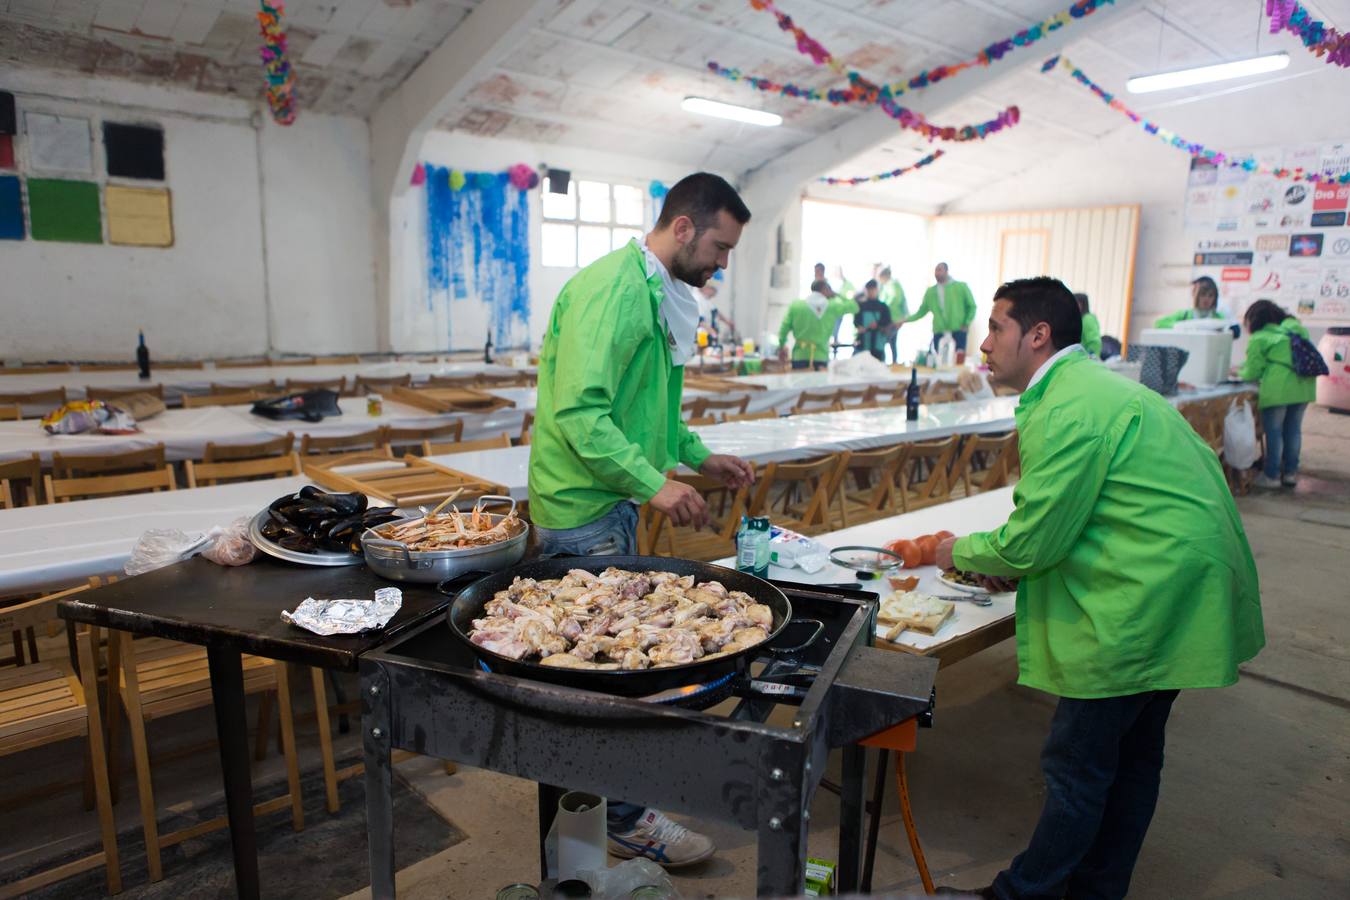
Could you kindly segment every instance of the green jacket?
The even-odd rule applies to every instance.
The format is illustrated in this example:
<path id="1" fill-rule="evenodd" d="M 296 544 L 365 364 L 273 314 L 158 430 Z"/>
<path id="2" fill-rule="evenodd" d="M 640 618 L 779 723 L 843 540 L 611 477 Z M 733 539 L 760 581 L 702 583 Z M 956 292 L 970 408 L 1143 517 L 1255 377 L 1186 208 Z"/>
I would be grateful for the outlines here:
<path id="1" fill-rule="evenodd" d="M 1100 323 L 1096 316 L 1089 312 L 1082 315 L 1082 331 L 1081 342 L 1085 349 L 1094 357 L 1100 357 L 1102 345 Z"/>
<path id="2" fill-rule="evenodd" d="M 931 313 L 933 317 L 932 329 L 935 335 L 958 330 L 964 331 L 968 330 L 976 315 L 976 304 L 970 289 L 965 283 L 952 280 L 944 285 L 944 302 L 939 305 L 937 285 L 930 286 L 924 294 L 920 308 L 917 312 L 905 319 L 906 322 L 913 322 Z"/>
<path id="3" fill-rule="evenodd" d="M 1295 318 L 1291 317 L 1278 324 L 1269 324 L 1250 337 L 1244 362 L 1237 376 L 1244 381 L 1259 381 L 1259 408 L 1312 402 L 1315 398 L 1316 377 L 1300 376 L 1293 370 L 1292 351 L 1289 338 L 1292 333 L 1307 339 L 1310 333 Z"/>
<path id="4" fill-rule="evenodd" d="M 1217 457 L 1165 398 L 1078 353 L 1058 361 L 1041 381 L 1023 393 L 1015 414 L 1023 475 L 1014 490 L 1015 510 L 1002 528 L 961 538 L 954 547 L 954 561 L 960 569 L 1001 576 L 1021 576 L 1015 612 L 1019 683 L 1065 697 L 1100 698 L 1158 690 L 1225 686 L 1237 681 L 1237 665 L 1253 657 L 1264 644 L 1257 573 L 1243 528 Z"/>
<path id="5" fill-rule="evenodd" d="M 778 340 L 780 346 L 786 346 L 789 335 L 794 337 L 792 356 L 793 361 L 813 360 L 821 363 L 829 360 L 832 341 L 836 325 L 843 316 L 854 314 L 858 311 L 858 303 L 837 294 L 828 301 L 825 311 L 818 318 L 805 299 L 794 301 L 785 314 L 779 329 Z"/>
<path id="6" fill-rule="evenodd" d="M 893 321 L 897 323 L 909 316 L 909 311 L 906 296 L 902 287 L 897 280 L 893 279 L 880 288 L 880 299 L 887 304 L 891 312 Z"/>
<path id="7" fill-rule="evenodd" d="M 530 514 L 534 522 L 550 530 L 579 527 L 597 520 L 618 502 L 633 499 L 646 502 L 664 485 L 666 472 L 680 462 L 697 470 L 711 453 L 680 419 L 684 368 L 673 367 L 665 329 L 657 310 L 664 298 L 660 275 L 647 276 L 642 248 L 633 241 L 582 269 L 564 286 L 553 308 L 540 355 L 537 404 L 528 475 Z"/>
<path id="8" fill-rule="evenodd" d="M 1194 308 L 1187 308 L 1160 318 L 1156 320 L 1154 328 L 1163 329 L 1171 329 L 1177 322 L 1188 320 L 1201 318 L 1195 314 Z M 1210 318 L 1221 319 L 1225 318 L 1223 312 L 1216 308 Z"/>

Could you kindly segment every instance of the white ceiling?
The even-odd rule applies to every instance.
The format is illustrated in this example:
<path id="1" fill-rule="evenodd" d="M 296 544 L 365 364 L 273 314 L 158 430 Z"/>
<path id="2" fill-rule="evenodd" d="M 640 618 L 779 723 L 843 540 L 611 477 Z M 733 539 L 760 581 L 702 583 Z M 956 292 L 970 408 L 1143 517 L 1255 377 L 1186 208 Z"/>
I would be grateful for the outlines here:
<path id="1" fill-rule="evenodd" d="M 595 148 L 739 174 L 876 110 L 842 109 L 767 95 L 708 74 L 709 59 L 761 75 L 826 88 L 839 80 L 800 54 L 770 15 L 752 10 L 746 0 L 562 0 L 559 11 L 522 40 L 440 124 L 450 131 Z M 254 0 L 0 0 L 0 60 L 250 97 L 262 91 Z M 1020 105 L 1023 123 L 983 142 L 941 145 L 949 155 L 928 169 L 886 183 L 850 188 L 813 187 L 812 193 L 915 208 L 937 208 L 1078 142 L 1092 141 L 1129 123 L 1063 74 L 1040 75 L 1042 52 L 1018 49 L 1004 63 L 1009 73 L 929 118 L 945 126 L 986 120 L 1011 103 Z M 443 40 L 481 0 L 288 0 L 287 19 L 301 109 L 365 116 Z M 979 49 L 1069 5 L 1065 0 L 781 0 L 782 8 L 834 53 L 876 81 L 896 81 L 927 67 L 970 57 Z M 1257 34 L 1263 0 L 1153 0 L 1112 16 L 1108 24 L 1068 46 L 1066 53 L 1109 89 L 1121 91 L 1127 76 L 1250 55 L 1255 49 L 1290 51 L 1292 72 L 1326 65 L 1303 51 L 1292 37 Z M 828 175 L 866 175 L 910 164 L 933 148 L 897 126 L 896 139 L 861 152 Z M 774 110 L 786 118 L 783 127 L 764 129 L 684 113 L 678 105 L 691 94 Z M 1304 0 L 1310 11 L 1342 30 L 1350 26 L 1350 0 Z M 1202 93 L 1198 88 L 1167 93 L 1168 100 Z M 1151 98 L 1133 97 L 1131 105 L 1147 112 Z"/>

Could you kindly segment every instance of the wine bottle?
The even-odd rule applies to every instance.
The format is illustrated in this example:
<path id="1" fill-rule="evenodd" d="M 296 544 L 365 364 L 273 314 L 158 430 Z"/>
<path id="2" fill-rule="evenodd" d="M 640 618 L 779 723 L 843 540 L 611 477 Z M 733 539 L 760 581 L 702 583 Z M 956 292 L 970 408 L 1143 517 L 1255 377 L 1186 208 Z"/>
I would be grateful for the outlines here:
<path id="1" fill-rule="evenodd" d="M 906 392 L 906 415 L 907 421 L 917 421 L 919 412 L 920 398 L 920 388 L 917 379 L 917 365 L 911 370 L 911 381 Z"/>
<path id="2" fill-rule="evenodd" d="M 136 350 L 136 358 L 139 369 L 139 379 L 147 380 L 151 377 L 150 368 L 150 355 L 145 342 L 143 331 L 139 332 L 138 346 Z"/>

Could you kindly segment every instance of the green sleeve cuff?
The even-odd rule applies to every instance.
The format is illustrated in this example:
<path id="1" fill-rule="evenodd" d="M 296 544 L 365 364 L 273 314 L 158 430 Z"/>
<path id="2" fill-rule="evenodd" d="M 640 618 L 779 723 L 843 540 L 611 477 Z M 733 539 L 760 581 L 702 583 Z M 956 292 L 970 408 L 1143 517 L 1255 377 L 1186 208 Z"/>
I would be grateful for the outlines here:
<path id="1" fill-rule="evenodd" d="M 635 493 L 635 498 L 645 504 L 667 483 L 665 475 L 653 467 L 647 466 L 645 471 L 634 473 L 634 475 L 642 487 Z"/>
<path id="2" fill-rule="evenodd" d="M 700 469 L 711 453 L 697 436 L 691 433 L 691 439 L 685 451 L 685 458 L 680 460 L 683 464 L 696 471 Z"/>

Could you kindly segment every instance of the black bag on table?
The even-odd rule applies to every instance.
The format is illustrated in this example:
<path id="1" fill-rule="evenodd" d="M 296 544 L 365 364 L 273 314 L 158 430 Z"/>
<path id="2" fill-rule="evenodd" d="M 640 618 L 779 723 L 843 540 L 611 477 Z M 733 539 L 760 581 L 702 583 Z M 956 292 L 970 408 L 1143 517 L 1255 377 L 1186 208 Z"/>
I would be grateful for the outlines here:
<path id="1" fill-rule="evenodd" d="M 1188 351 L 1173 346 L 1129 344 L 1127 362 L 1141 362 L 1141 383 L 1165 396 L 1176 394 L 1178 389 L 1178 376 L 1189 357 Z"/>
<path id="2" fill-rule="evenodd" d="M 285 420 L 302 419 L 308 422 L 318 422 L 327 416 L 341 416 L 342 412 L 338 404 L 338 392 L 326 389 L 317 389 L 282 397 L 257 401 L 251 408 L 251 413 L 273 420 Z"/>

